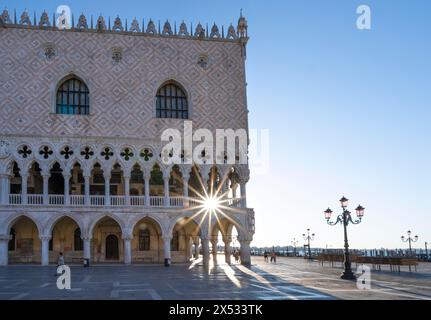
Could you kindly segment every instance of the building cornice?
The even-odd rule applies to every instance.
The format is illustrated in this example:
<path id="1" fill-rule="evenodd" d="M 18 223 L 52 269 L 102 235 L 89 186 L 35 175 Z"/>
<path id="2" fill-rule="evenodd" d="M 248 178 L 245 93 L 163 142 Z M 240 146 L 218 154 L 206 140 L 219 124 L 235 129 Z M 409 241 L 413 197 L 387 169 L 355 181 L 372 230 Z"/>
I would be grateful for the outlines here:
<path id="1" fill-rule="evenodd" d="M 103 16 L 99 16 L 94 24 L 92 15 L 90 25 L 88 25 L 86 18 L 82 13 L 76 24 L 72 13 L 71 16 L 70 27 L 63 27 L 54 22 L 56 18 L 55 13 L 52 17 L 53 21 L 49 21 L 49 15 L 44 11 L 41 16 L 39 22 L 36 21 L 36 14 L 34 13 L 33 21 L 29 16 L 27 10 L 23 12 L 19 21 L 15 10 L 13 21 L 6 8 L 0 16 L 0 28 L 12 28 L 24 30 L 36 30 L 62 32 L 75 32 L 97 35 L 104 35 L 133 36 L 151 38 L 176 39 L 199 41 L 207 41 L 237 43 L 245 45 L 249 38 L 247 32 L 247 22 L 244 17 L 240 16 L 236 29 L 231 23 L 225 34 L 225 29 L 222 25 L 221 32 L 215 23 L 210 27 L 206 23 L 206 30 L 199 22 L 193 30 L 193 23 L 188 26 L 183 21 L 178 30 L 176 21 L 172 29 L 170 22 L 166 21 L 162 28 L 159 20 L 157 25 L 150 19 L 146 28 L 143 21 L 141 26 L 135 17 L 129 29 L 127 24 L 123 27 L 121 20 L 118 16 L 114 21 L 113 26 L 111 26 L 111 18 L 109 17 L 107 26 Z"/>

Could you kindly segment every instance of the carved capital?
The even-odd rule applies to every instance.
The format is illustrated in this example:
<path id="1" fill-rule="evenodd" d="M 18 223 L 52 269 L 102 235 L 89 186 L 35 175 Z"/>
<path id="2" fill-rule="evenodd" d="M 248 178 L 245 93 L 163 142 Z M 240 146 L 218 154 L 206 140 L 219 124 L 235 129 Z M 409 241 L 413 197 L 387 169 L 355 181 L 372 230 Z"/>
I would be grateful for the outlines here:
<path id="1" fill-rule="evenodd" d="M 40 235 L 39 237 L 42 242 L 51 240 L 52 236 L 50 235 Z"/>
<path id="2" fill-rule="evenodd" d="M 129 241 L 133 240 L 133 234 L 123 234 L 122 237 L 123 240 L 129 240 Z"/>
<path id="3" fill-rule="evenodd" d="M 0 241 L 8 241 L 12 239 L 12 236 L 11 235 L 7 235 L 4 234 L 0 235 Z"/>
<path id="4" fill-rule="evenodd" d="M 172 236 L 170 235 L 166 235 L 162 236 L 163 241 L 169 241 L 169 243 L 172 239 Z"/>

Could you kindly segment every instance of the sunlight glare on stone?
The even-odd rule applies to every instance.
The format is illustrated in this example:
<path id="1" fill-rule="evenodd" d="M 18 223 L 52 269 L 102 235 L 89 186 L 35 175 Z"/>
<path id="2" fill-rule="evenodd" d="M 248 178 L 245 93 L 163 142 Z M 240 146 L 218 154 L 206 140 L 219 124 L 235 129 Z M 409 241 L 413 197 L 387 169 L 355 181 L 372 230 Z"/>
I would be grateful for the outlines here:
<path id="1" fill-rule="evenodd" d="M 217 198 L 213 197 L 208 197 L 208 198 L 204 200 L 204 205 L 206 210 L 210 211 L 214 211 L 218 208 L 220 203 L 219 202 Z"/>

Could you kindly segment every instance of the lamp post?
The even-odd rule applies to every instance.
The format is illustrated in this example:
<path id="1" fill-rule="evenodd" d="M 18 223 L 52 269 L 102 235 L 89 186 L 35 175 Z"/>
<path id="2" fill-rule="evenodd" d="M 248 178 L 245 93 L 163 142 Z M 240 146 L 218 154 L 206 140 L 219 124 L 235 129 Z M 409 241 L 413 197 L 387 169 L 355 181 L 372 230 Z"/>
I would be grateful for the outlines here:
<path id="1" fill-rule="evenodd" d="M 346 209 L 348 204 L 348 199 L 343 196 L 340 200 L 341 206 L 343 211 L 337 218 L 335 222 L 330 221 L 332 210 L 328 208 L 328 209 L 324 211 L 325 217 L 329 225 L 333 226 L 339 223 L 343 225 L 344 231 L 344 270 L 341 276 L 342 279 L 351 280 L 355 280 L 356 278 L 351 269 L 351 262 L 350 258 L 347 231 L 347 227 L 350 223 L 355 224 L 359 224 L 364 214 L 364 208 L 360 205 L 355 209 L 357 214 L 358 220 L 353 220 L 350 212 Z"/>
<path id="2" fill-rule="evenodd" d="M 412 252 L 411 245 L 412 242 L 416 242 L 418 241 L 418 237 L 416 234 L 413 239 L 411 236 L 411 232 L 409 229 L 407 232 L 407 238 L 406 238 L 403 236 L 401 236 L 401 240 L 404 242 L 408 242 L 409 244 L 409 255 L 412 256 Z"/>
<path id="3" fill-rule="evenodd" d="M 309 260 L 311 260 L 311 253 L 310 242 L 314 240 L 315 235 L 313 232 L 310 236 L 310 230 L 308 227 L 307 232 L 307 234 L 304 234 L 302 235 L 304 240 L 308 242 L 307 247 L 308 245 Z"/>
<path id="4" fill-rule="evenodd" d="M 294 251 L 294 257 L 296 257 L 296 247 L 298 243 L 298 239 L 297 241 L 296 238 L 292 238 L 294 239 L 291 241 Z"/>
<path id="5" fill-rule="evenodd" d="M 425 250 L 426 260 L 428 260 L 428 247 L 427 249 L 428 242 L 425 242 Z"/>

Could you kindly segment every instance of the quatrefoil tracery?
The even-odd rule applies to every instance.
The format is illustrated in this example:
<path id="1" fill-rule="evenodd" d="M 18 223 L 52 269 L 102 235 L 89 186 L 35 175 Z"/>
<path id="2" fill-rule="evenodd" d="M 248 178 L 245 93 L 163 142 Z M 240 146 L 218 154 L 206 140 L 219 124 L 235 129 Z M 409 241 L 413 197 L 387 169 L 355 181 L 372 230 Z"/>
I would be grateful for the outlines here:
<path id="1" fill-rule="evenodd" d="M 131 149 L 127 148 L 126 148 L 120 153 L 121 157 L 122 157 L 127 161 L 134 156 L 134 154 Z"/>
<path id="2" fill-rule="evenodd" d="M 70 147 L 66 146 L 67 147 L 64 147 L 62 151 L 59 153 L 64 156 L 65 159 L 69 159 L 70 157 L 71 156 L 72 156 L 74 152 L 73 151 Z"/>
<path id="3" fill-rule="evenodd" d="M 22 148 L 18 150 L 18 154 L 20 154 L 23 158 L 27 158 L 32 152 L 32 151 L 27 145 L 23 145 L 25 146 L 22 146 Z"/>
<path id="4" fill-rule="evenodd" d="M 148 148 L 146 148 L 142 150 L 140 154 L 141 157 L 144 158 L 145 161 L 149 161 L 153 156 L 153 155 L 152 151 Z"/>
<path id="5" fill-rule="evenodd" d="M 44 159 L 48 159 L 53 153 L 53 151 L 47 146 L 43 146 L 39 152 L 40 155 L 42 155 Z"/>
<path id="6" fill-rule="evenodd" d="M 80 154 L 87 160 L 94 155 L 94 153 L 90 147 L 85 147 L 81 152 Z"/>
<path id="7" fill-rule="evenodd" d="M 114 154 L 109 147 L 105 147 L 101 153 L 101 156 L 103 156 L 105 160 L 109 160 Z"/>

